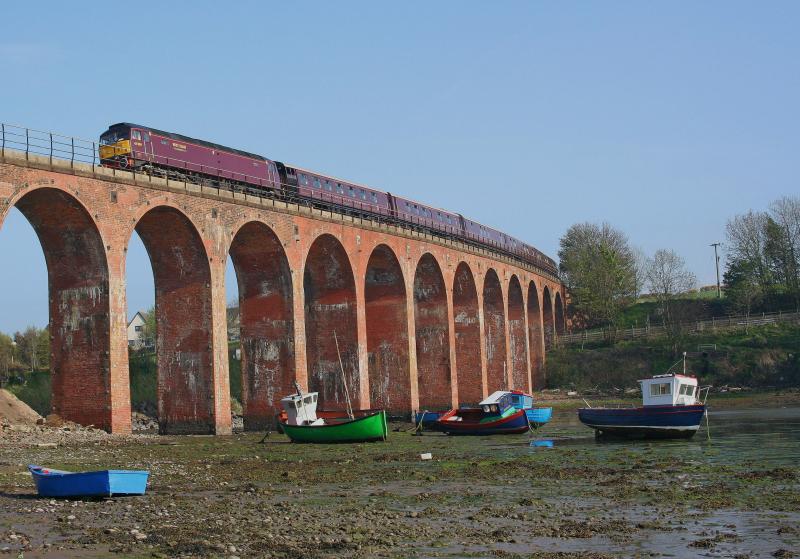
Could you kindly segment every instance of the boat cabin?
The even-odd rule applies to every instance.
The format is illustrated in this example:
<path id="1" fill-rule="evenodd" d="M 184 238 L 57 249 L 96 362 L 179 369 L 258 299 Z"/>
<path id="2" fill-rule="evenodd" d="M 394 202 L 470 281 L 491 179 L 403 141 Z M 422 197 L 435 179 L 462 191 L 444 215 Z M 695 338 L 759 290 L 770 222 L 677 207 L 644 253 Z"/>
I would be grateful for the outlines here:
<path id="1" fill-rule="evenodd" d="M 478 403 L 484 414 L 493 415 L 501 415 L 514 405 L 513 400 L 513 394 L 508 391 L 497 391 Z"/>
<path id="2" fill-rule="evenodd" d="M 641 385 L 643 401 L 643 406 L 668 406 L 693 405 L 697 403 L 698 382 L 695 377 L 678 374 L 663 374 L 639 381 Z"/>
<path id="3" fill-rule="evenodd" d="M 299 393 L 287 396 L 281 399 L 281 403 L 287 417 L 287 423 L 290 425 L 318 425 L 324 423 L 323 419 L 318 419 L 316 414 L 318 395 L 317 391 L 307 393 Z"/>
<path id="4" fill-rule="evenodd" d="M 533 408 L 533 397 L 520 391 L 511 391 L 512 405 L 517 409 L 529 409 Z"/>

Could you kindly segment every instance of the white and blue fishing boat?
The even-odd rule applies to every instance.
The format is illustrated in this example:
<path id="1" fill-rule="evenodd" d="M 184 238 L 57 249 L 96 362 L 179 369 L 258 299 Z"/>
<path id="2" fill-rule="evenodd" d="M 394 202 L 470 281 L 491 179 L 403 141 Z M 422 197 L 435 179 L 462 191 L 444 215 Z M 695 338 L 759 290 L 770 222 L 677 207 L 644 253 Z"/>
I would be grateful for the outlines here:
<path id="1" fill-rule="evenodd" d="M 658 375 L 639 381 L 642 391 L 643 405 L 639 407 L 590 407 L 578 409 L 579 420 L 594 430 L 597 437 L 614 436 L 641 438 L 691 438 L 698 430 L 706 411 L 705 399 L 710 387 L 699 389 L 697 378 L 685 374 L 685 356 L 684 359 L 684 374 L 669 373 Z M 705 397 L 701 402 L 700 391 L 705 391 Z"/>
<path id="2" fill-rule="evenodd" d="M 28 468 L 36 485 L 39 496 L 44 497 L 105 497 L 127 495 L 143 495 L 146 489 L 149 472 L 144 470 L 106 470 L 86 472 L 71 472 L 30 465 Z"/>

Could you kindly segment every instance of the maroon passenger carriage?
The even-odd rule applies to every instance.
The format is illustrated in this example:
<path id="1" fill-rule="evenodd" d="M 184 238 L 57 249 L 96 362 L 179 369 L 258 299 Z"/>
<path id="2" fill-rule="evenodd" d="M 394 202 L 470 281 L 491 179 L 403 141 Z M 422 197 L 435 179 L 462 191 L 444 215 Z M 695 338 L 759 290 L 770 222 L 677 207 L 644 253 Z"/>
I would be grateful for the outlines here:
<path id="1" fill-rule="evenodd" d="M 189 180 L 220 188 L 249 191 L 255 194 L 271 196 L 354 212 L 360 215 L 377 216 L 443 234 L 448 237 L 498 249 L 555 275 L 557 271 L 554 261 L 536 249 L 497 230 L 456 214 L 382 191 L 271 160 L 259 155 L 182 135 L 130 123 L 120 123 L 111 126 L 100 136 L 100 164 L 181 180 Z"/>

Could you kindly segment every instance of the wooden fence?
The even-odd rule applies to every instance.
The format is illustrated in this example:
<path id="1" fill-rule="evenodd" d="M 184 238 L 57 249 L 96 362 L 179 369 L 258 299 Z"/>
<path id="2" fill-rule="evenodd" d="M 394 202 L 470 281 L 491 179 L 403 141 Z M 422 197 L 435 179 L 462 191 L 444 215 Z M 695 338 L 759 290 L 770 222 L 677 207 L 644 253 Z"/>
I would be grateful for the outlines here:
<path id="1" fill-rule="evenodd" d="M 684 331 L 691 333 L 732 329 L 742 329 L 752 326 L 757 326 L 782 322 L 800 322 L 800 312 L 794 310 L 769 313 L 720 317 L 703 320 L 684 322 L 680 324 Z M 604 341 L 612 339 L 618 340 L 631 340 L 652 337 L 659 337 L 665 335 L 666 329 L 664 325 L 649 325 L 642 327 L 635 327 L 614 329 L 609 327 L 558 335 L 558 345 L 578 344 Z"/>

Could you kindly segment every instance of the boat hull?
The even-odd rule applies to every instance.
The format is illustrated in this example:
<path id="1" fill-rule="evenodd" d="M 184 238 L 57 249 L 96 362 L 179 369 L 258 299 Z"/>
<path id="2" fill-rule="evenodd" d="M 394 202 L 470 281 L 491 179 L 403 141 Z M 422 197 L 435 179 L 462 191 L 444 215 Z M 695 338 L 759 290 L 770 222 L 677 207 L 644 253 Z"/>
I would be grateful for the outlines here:
<path id="1" fill-rule="evenodd" d="M 649 406 L 634 408 L 582 408 L 578 410 L 579 419 L 582 423 L 595 430 L 598 436 L 614 436 L 644 438 L 691 438 L 697 432 L 706 410 L 705 405 L 687 405 L 685 406 Z"/>
<path id="2" fill-rule="evenodd" d="M 293 442 L 304 443 L 345 443 L 379 441 L 385 441 L 388 435 L 388 426 L 385 411 L 381 411 L 358 418 L 349 419 L 317 426 L 306 426 L 290 425 L 284 422 L 280 424 L 283 431 Z"/>
<path id="3" fill-rule="evenodd" d="M 133 470 L 108 470 L 89 472 L 67 472 L 30 465 L 29 468 L 39 495 L 43 497 L 105 497 L 117 495 L 141 495 L 145 493 L 149 472 Z"/>
<path id="4" fill-rule="evenodd" d="M 458 412 L 457 410 L 452 410 L 433 423 L 432 428 L 438 431 L 444 432 L 450 435 L 484 435 L 507 434 L 517 434 L 529 431 L 529 424 L 525 410 L 519 410 L 512 414 L 494 421 L 487 421 L 484 419 L 480 421 L 465 420 L 461 421 L 450 421 L 446 418 Z"/>
<path id="5" fill-rule="evenodd" d="M 448 412 L 444 411 L 425 411 L 419 412 L 419 411 L 415 413 L 415 425 L 420 426 L 423 428 L 431 428 L 436 421 L 441 418 L 441 416 Z"/>
<path id="6" fill-rule="evenodd" d="M 542 426 L 548 423 L 552 416 L 552 408 L 549 407 L 545 408 L 526 408 L 525 411 L 528 421 L 531 425 L 537 428 Z"/>

